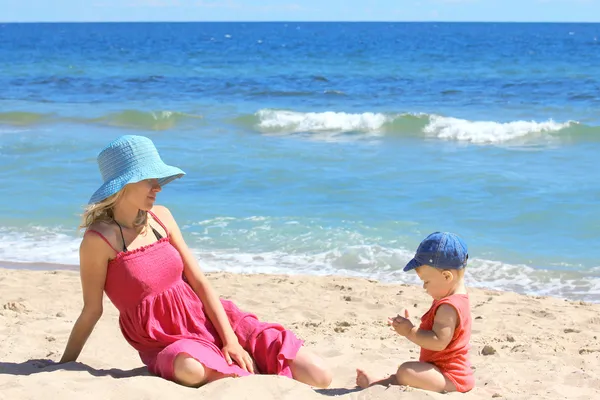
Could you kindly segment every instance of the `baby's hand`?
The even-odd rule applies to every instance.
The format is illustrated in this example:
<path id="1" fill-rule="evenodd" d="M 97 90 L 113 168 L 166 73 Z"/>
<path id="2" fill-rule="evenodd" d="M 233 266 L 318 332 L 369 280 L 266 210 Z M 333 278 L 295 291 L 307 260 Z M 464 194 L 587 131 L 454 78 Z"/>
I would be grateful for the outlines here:
<path id="1" fill-rule="evenodd" d="M 388 318 L 388 325 L 399 334 L 403 336 L 407 336 L 411 331 L 414 327 L 414 324 L 410 321 L 409 316 L 408 310 L 405 310 L 405 317 L 397 316 L 392 318 Z"/>

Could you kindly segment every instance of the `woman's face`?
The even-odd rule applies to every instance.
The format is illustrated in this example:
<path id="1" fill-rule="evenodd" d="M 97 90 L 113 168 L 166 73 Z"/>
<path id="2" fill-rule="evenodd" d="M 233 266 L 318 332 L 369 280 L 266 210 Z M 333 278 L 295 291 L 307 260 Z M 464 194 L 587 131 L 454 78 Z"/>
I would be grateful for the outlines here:
<path id="1" fill-rule="evenodd" d="M 157 193 L 161 191 L 161 187 L 157 179 L 147 179 L 136 183 L 128 184 L 122 197 L 121 202 L 135 207 L 140 210 L 149 211 L 153 206 L 156 200 Z"/>

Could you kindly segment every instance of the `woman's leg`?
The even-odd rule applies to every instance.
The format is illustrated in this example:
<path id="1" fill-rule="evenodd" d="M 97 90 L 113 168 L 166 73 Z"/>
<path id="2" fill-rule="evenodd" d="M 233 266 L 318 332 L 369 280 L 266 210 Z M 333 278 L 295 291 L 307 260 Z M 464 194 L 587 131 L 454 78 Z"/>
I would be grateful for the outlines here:
<path id="1" fill-rule="evenodd" d="M 234 376 L 236 374 L 226 374 L 207 368 L 197 360 L 188 354 L 184 353 L 180 353 L 175 358 L 173 365 L 174 368 L 173 375 L 176 382 L 182 385 L 192 387 L 198 387 L 210 382 L 227 377 Z"/>
<path id="2" fill-rule="evenodd" d="M 289 365 L 294 379 L 309 385 L 320 388 L 327 388 L 330 384 L 332 380 L 332 373 L 326 365 L 323 359 L 319 357 L 302 346 L 294 359 L 289 361 Z"/>

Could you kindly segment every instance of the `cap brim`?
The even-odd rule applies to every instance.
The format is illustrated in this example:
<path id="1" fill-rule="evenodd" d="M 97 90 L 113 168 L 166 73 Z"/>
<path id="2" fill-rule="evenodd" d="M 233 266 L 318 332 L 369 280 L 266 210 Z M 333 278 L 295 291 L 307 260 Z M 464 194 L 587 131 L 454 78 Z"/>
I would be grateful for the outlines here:
<path id="1" fill-rule="evenodd" d="M 413 270 L 424 264 L 420 262 L 415 258 L 414 258 L 404 267 L 403 271 L 405 272 Z"/>

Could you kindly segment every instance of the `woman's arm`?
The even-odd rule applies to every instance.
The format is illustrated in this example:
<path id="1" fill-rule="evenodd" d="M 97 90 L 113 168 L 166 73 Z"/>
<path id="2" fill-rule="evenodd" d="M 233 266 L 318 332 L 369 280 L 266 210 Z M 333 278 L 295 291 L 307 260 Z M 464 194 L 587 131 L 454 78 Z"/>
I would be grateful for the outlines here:
<path id="1" fill-rule="evenodd" d="M 170 239 L 171 244 L 177 249 L 183 259 L 184 267 L 184 273 L 191 287 L 205 306 L 205 310 L 209 318 L 215 327 L 222 341 L 225 350 L 232 349 L 232 351 L 224 351 L 226 358 L 231 362 L 230 357 L 237 362 L 239 366 L 253 373 L 253 363 L 248 353 L 239 346 L 239 341 L 232 328 L 219 297 L 205 275 L 202 271 L 196 259 L 191 252 L 184 240 L 180 230 L 170 211 L 166 207 L 160 206 L 155 206 L 153 211 L 158 215 L 169 231 Z"/>
<path id="2" fill-rule="evenodd" d="M 79 317 L 73 327 L 60 363 L 76 361 L 90 335 L 101 316 L 103 311 L 103 294 L 106 276 L 109 255 L 107 252 L 107 246 L 99 236 L 92 234 L 85 235 L 80 246 L 80 276 L 82 288 L 84 305 Z"/>

